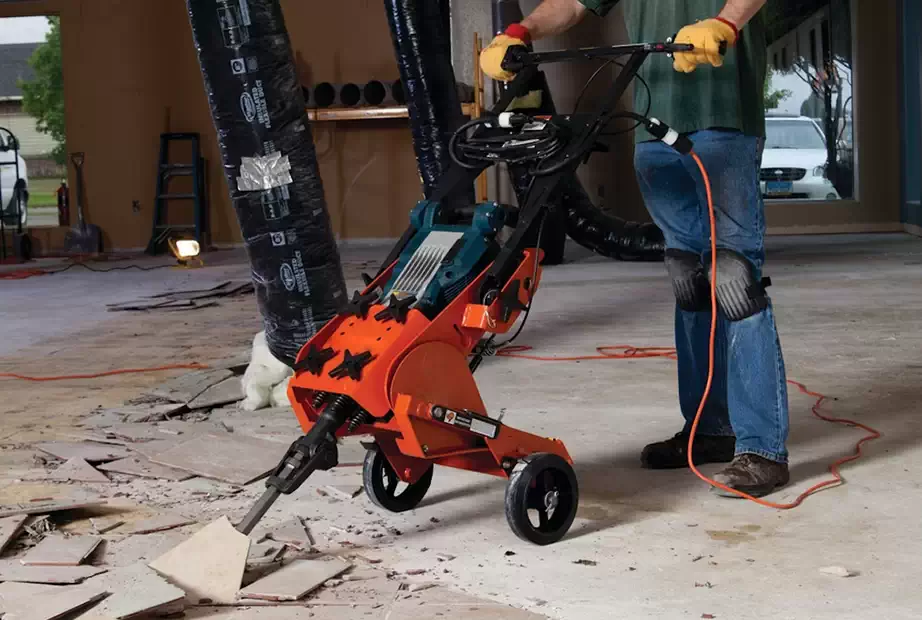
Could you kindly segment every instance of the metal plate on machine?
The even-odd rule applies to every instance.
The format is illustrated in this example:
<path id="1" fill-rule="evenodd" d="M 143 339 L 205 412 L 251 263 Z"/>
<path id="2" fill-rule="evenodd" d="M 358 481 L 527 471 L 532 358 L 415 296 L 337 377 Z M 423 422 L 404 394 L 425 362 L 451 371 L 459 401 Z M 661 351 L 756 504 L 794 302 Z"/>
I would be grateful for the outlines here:
<path id="1" fill-rule="evenodd" d="M 391 292 L 399 298 L 413 296 L 420 300 L 427 288 L 436 276 L 443 261 L 456 242 L 463 236 L 463 232 L 433 231 L 428 234 L 426 238 L 416 250 L 404 269 L 400 273 Z"/>
<path id="2" fill-rule="evenodd" d="M 451 425 L 469 430 L 474 433 L 478 434 L 491 439 L 495 439 L 498 435 L 500 423 L 475 413 L 464 410 L 453 410 L 440 407 L 435 407 L 433 410 L 433 417 Z"/>

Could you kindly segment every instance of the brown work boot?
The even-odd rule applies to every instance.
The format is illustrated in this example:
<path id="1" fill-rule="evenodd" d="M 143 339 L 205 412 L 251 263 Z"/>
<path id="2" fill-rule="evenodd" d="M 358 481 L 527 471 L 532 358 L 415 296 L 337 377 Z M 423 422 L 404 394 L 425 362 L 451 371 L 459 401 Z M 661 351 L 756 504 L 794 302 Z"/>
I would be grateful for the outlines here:
<path id="1" fill-rule="evenodd" d="M 643 449 L 641 456 L 642 467 L 649 469 L 674 469 L 688 467 L 687 453 L 688 433 L 682 432 L 667 440 L 650 444 Z M 693 456 L 696 465 L 711 463 L 727 463 L 734 459 L 735 443 L 735 436 L 711 436 L 698 434 L 695 438 Z"/>
<path id="2" fill-rule="evenodd" d="M 730 488 L 738 490 L 755 497 L 761 497 L 788 483 L 790 478 L 787 464 L 773 461 L 757 455 L 747 453 L 736 456 L 726 468 L 714 476 L 714 480 Z M 738 498 L 740 496 L 716 487 L 712 487 L 713 491 L 721 496 Z"/>

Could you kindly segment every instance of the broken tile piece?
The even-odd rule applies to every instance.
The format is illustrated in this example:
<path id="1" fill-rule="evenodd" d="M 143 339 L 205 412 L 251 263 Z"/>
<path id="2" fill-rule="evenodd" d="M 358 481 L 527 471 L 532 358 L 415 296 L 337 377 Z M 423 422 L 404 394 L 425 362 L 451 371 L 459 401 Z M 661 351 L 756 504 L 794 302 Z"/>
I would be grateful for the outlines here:
<path id="1" fill-rule="evenodd" d="M 131 451 L 148 459 L 152 456 L 176 446 L 188 440 L 188 437 L 173 437 L 163 434 L 164 439 L 159 439 L 141 443 L 134 443 L 129 446 Z"/>
<path id="2" fill-rule="evenodd" d="M 200 370 L 183 374 L 167 381 L 148 390 L 147 394 L 173 402 L 185 404 L 194 399 L 212 386 L 232 376 L 232 372 L 226 368 Z"/>
<path id="3" fill-rule="evenodd" d="M 256 540 L 261 540 L 267 538 L 279 543 L 289 544 L 300 549 L 308 549 L 315 543 L 308 529 L 307 524 L 302 521 L 298 516 L 283 523 L 276 527 L 272 528 L 258 536 Z"/>
<path id="4" fill-rule="evenodd" d="M 128 405 L 112 409 L 123 416 L 126 423 L 146 423 L 159 421 L 167 418 L 169 415 L 177 413 L 184 409 L 184 405 L 180 403 L 153 403 L 149 404 L 129 406 Z"/>
<path id="5" fill-rule="evenodd" d="M 363 492 L 363 487 L 354 485 L 325 485 L 324 489 L 332 496 L 341 499 L 353 499 Z"/>
<path id="6" fill-rule="evenodd" d="M 89 442 L 73 442 L 53 441 L 35 444 L 35 448 L 65 461 L 75 458 L 79 458 L 89 463 L 96 463 L 110 461 L 130 456 L 130 451 L 122 446 Z"/>
<path id="7" fill-rule="evenodd" d="M 149 458 L 153 462 L 187 471 L 201 476 L 239 485 L 245 485 L 263 477 L 275 468 L 279 460 L 285 454 L 285 448 L 278 443 L 226 433 L 209 433 L 180 443 Z"/>
<path id="8" fill-rule="evenodd" d="M 148 478 L 162 479 L 173 481 L 183 481 L 195 476 L 191 473 L 155 463 L 144 457 L 136 456 L 126 458 L 99 465 L 102 470 Z"/>
<path id="9" fill-rule="evenodd" d="M 298 600 L 317 587 L 347 570 L 352 565 L 337 559 L 327 561 L 323 560 L 295 560 L 290 564 L 253 583 L 240 591 L 239 598 L 244 598 L 274 601 L 293 601 Z"/>
<path id="10" fill-rule="evenodd" d="M 99 499 L 92 499 L 90 500 L 61 500 L 37 501 L 4 506 L 0 506 L 0 518 L 16 515 L 39 515 L 62 511 L 95 507 L 105 505 L 107 501 Z"/>
<path id="11" fill-rule="evenodd" d="M 15 560 L 0 561 L 0 581 L 7 581 L 46 584 L 76 584 L 95 575 L 103 573 L 107 569 L 94 566 L 85 565 L 75 566 L 25 566 Z"/>
<path id="12" fill-rule="evenodd" d="M 181 589 L 167 582 L 152 569 L 142 563 L 115 569 L 87 581 L 85 585 L 105 588 L 112 594 L 92 610 L 93 617 L 115 620 L 122 620 L 143 614 L 181 611 L 185 594 Z"/>
<path id="13" fill-rule="evenodd" d="M 187 518 L 180 515 L 170 514 L 158 514 L 156 516 L 131 523 L 126 527 L 119 531 L 119 534 L 136 535 L 145 534 L 164 531 L 175 528 L 195 523 L 194 519 Z"/>
<path id="14" fill-rule="evenodd" d="M 259 566 L 273 563 L 279 561 L 285 550 L 286 546 L 284 543 L 259 543 L 251 544 L 247 560 L 248 566 Z"/>
<path id="15" fill-rule="evenodd" d="M 97 586 L 86 585 L 67 587 L 17 583 L 7 583 L 0 585 L 0 601 L 5 612 L 4 620 L 54 620 L 73 613 L 106 597 L 109 591 Z"/>
<path id="16" fill-rule="evenodd" d="M 106 483 L 111 482 L 105 474 L 99 471 L 82 458 L 72 458 L 63 463 L 48 476 L 49 480 L 100 483 Z"/>
<path id="17" fill-rule="evenodd" d="M 237 531 L 225 516 L 206 526 L 185 541 L 151 562 L 149 566 L 186 592 L 186 600 L 193 605 L 206 600 L 221 604 L 234 602 L 244 571 L 250 542 L 248 537 Z"/>
<path id="18" fill-rule="evenodd" d="M 4 550 L 8 544 L 14 540 L 20 532 L 24 523 L 28 517 L 27 515 L 18 515 L 2 518 L 0 518 L 0 553 Z"/>
<path id="19" fill-rule="evenodd" d="M 104 429 L 106 434 L 126 441 L 130 443 L 140 443 L 163 438 L 163 434 L 158 429 L 157 424 L 147 423 L 123 423 L 113 425 Z"/>
<path id="20" fill-rule="evenodd" d="M 373 569 L 360 569 L 358 570 L 354 570 L 343 576 L 342 579 L 345 582 L 363 581 L 381 577 L 385 574 L 381 571 Z"/>
<path id="21" fill-rule="evenodd" d="M 222 368 L 230 370 L 238 375 L 243 375 L 249 363 L 251 354 L 249 350 L 245 350 L 233 355 L 207 364 L 212 368 Z"/>
<path id="22" fill-rule="evenodd" d="M 73 536 L 67 537 L 59 535 L 48 535 L 39 544 L 30 550 L 19 561 L 25 566 L 77 566 L 83 563 L 102 542 L 101 538 L 93 536 Z"/>
<path id="23" fill-rule="evenodd" d="M 193 410 L 218 407 L 232 403 L 238 402 L 245 397 L 240 377 L 232 376 L 208 388 L 198 396 L 187 403 L 188 409 Z"/>

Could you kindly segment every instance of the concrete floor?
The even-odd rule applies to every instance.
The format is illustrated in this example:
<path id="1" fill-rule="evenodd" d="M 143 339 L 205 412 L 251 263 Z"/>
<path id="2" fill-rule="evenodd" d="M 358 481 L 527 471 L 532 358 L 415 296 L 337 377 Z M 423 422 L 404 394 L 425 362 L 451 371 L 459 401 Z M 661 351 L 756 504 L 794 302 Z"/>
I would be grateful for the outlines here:
<path id="1" fill-rule="evenodd" d="M 893 619 L 922 618 L 919 578 L 922 552 L 918 469 L 922 466 L 922 418 L 918 414 L 918 387 L 922 381 L 922 240 L 903 235 L 771 238 L 768 270 L 789 376 L 832 398 L 827 411 L 876 426 L 884 437 L 866 447 L 864 459 L 844 469 L 847 485 L 817 495 L 795 510 L 783 512 L 714 496 L 687 471 L 649 472 L 637 467 L 641 446 L 679 429 L 673 362 L 661 360 L 552 363 L 496 358 L 484 362 L 477 379 L 492 414 L 505 410 L 504 423 L 564 439 L 574 459 L 581 487 L 581 510 L 568 538 L 550 548 L 538 548 L 516 540 L 503 520 L 503 482 L 455 470 L 438 469 L 429 496 L 416 511 L 387 517 L 404 535 L 383 541 L 352 540 L 378 553 L 389 567 L 441 569 L 434 552 L 455 554 L 447 580 L 458 589 L 556 618 L 781 618 L 817 620 L 877 616 Z M 199 271 L 95 274 L 70 273 L 0 284 L 0 315 L 4 318 L 0 371 L 22 368 L 54 374 L 56 362 L 36 352 L 64 351 L 63 360 L 78 359 L 84 336 L 97 344 L 133 328 L 142 342 L 153 321 L 104 312 L 103 303 L 133 298 L 142 291 L 203 284 L 247 273 L 239 254 L 226 253 L 217 266 Z M 661 265 L 615 263 L 572 250 L 573 262 L 547 270 L 522 342 L 548 355 L 583 354 L 603 344 L 671 345 L 672 296 Z M 861 432 L 815 420 L 810 414 L 811 399 L 792 390 L 792 485 L 772 498 L 784 502 L 823 477 L 828 463 L 851 450 Z M 266 519 L 272 523 L 294 512 L 319 523 L 356 525 L 381 517 L 364 497 L 351 503 L 322 503 L 309 488 L 282 500 Z M 239 302 L 208 330 L 214 346 L 245 343 L 259 326 L 250 304 Z M 240 496 L 207 506 L 211 514 L 239 518 L 262 488 L 257 483 Z M 380 248 L 344 252 L 350 281 Z M 10 438 L 25 413 L 8 416 L 0 403 L 0 437 L 27 442 L 28 433 Z M 95 393 L 93 403 L 121 396 L 148 380 L 139 376 L 111 393 Z M 182 316 L 186 330 L 204 329 L 210 309 Z M 857 574 L 847 579 L 821 574 L 821 567 L 843 566 Z M 32 386 L 3 382 L 4 393 L 27 391 Z M 337 480 L 352 480 L 357 471 L 335 472 Z M 70 407 L 74 421 L 87 411 Z M 593 567 L 573 563 L 582 559 L 598 562 Z"/>

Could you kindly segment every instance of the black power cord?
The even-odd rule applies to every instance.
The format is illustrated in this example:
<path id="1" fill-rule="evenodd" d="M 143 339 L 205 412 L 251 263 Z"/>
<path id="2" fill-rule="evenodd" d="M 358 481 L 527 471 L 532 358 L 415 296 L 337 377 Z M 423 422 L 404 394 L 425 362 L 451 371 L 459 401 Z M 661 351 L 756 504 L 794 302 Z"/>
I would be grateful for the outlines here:
<path id="1" fill-rule="evenodd" d="M 574 108 L 574 114 L 578 111 L 583 98 L 591 85 L 602 71 L 613 64 L 622 68 L 626 67 L 624 63 L 616 60 L 609 60 L 602 64 L 593 74 L 585 84 L 577 98 Z M 647 104 L 643 116 L 648 118 L 652 107 L 652 92 L 648 83 L 638 72 L 635 77 L 639 80 L 644 87 L 647 97 Z M 630 132 L 635 130 L 643 124 L 638 122 L 630 128 L 612 133 L 602 133 L 599 135 L 610 136 L 615 136 Z"/>
<path id="2" fill-rule="evenodd" d="M 135 264 L 106 268 L 95 268 L 84 262 L 78 261 L 74 261 L 67 266 L 59 269 L 46 271 L 47 274 L 53 274 L 65 272 L 75 267 L 82 267 L 92 272 L 103 273 L 114 271 L 124 271 L 134 269 L 140 271 L 150 271 L 175 266 L 172 263 L 168 264 L 157 265 L 146 267 Z"/>
<path id="3" fill-rule="evenodd" d="M 464 124 L 454 133 L 449 143 L 449 154 L 455 164 L 466 169 L 480 169 L 486 164 L 505 163 L 509 165 L 519 165 L 532 161 L 539 161 L 553 156 L 565 146 L 565 129 L 549 120 L 536 120 L 522 114 L 513 114 L 506 117 L 509 126 L 503 127 L 499 117 L 490 117 L 475 119 Z M 509 133 L 509 129 L 517 129 L 518 133 Z"/>

